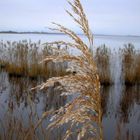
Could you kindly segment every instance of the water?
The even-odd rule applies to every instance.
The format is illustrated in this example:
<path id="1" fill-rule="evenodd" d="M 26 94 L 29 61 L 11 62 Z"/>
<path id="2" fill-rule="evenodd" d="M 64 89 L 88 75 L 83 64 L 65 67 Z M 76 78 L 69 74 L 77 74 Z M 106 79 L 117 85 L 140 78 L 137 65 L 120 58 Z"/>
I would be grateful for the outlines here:
<path id="1" fill-rule="evenodd" d="M 103 92 L 102 103 L 104 116 L 103 114 L 103 128 L 105 139 L 106 140 L 113 140 L 116 138 L 117 140 L 119 139 L 123 139 L 127 140 L 127 138 L 128 136 L 130 140 L 139 140 L 140 138 L 140 113 L 139 109 L 140 105 L 140 87 L 133 86 L 131 87 L 123 87 L 123 89 L 121 93 L 121 97 L 116 106 L 116 108 L 114 108 L 115 104 L 114 100 L 114 96 L 116 91 L 114 90 L 114 86 L 110 87 L 104 87 Z"/>
<path id="2" fill-rule="evenodd" d="M 122 58 L 123 60 L 122 56 L 119 52 L 118 50 L 117 52 L 115 52 L 111 53 L 110 60 L 110 67 L 111 77 L 114 84 L 114 86 L 112 90 L 114 92 L 113 99 L 114 104 L 114 108 L 117 108 L 117 106 L 121 97 L 122 92 L 123 88 L 124 80 L 122 69 L 123 65 L 122 60 L 123 62 Z"/>
<path id="3" fill-rule="evenodd" d="M 103 86 L 101 90 L 102 94 L 102 99 L 103 119 L 102 117 L 104 140 L 118 140 L 122 139 L 127 140 L 140 140 L 140 86 L 122 86 L 123 82 L 122 65 L 122 59 L 119 53 L 112 53 L 110 59 L 110 65 L 111 77 L 115 84 L 112 86 Z M 27 114 L 31 113 L 30 107 L 29 101 L 30 103 L 30 98 L 28 97 L 29 89 L 37 85 L 43 81 L 33 81 L 29 79 L 23 78 L 17 79 L 19 78 L 13 78 L 9 77 L 7 73 L 0 71 L 0 120 L 6 121 L 4 114 L 8 111 L 10 111 L 12 115 L 20 117 L 22 114 L 24 124 L 28 126 L 28 121 L 29 119 Z M 45 111 L 51 108 L 57 109 L 61 106 L 65 105 L 66 101 L 70 99 L 68 97 L 61 98 L 60 95 L 56 96 L 54 89 L 50 89 L 49 93 L 37 91 L 31 94 L 31 98 L 34 104 L 34 110 L 36 110 L 39 117 Z M 140 37 L 103 36 L 95 36 L 94 41 L 94 46 L 96 47 L 105 44 L 109 47 L 114 50 L 114 49 L 123 48 L 124 44 L 131 43 L 137 48 L 135 49 L 140 49 Z M 69 41 L 68 37 L 64 35 L 60 35 L 28 34 L 0 34 L 0 40 L 7 41 L 12 41 L 27 40 L 36 41 L 41 40 L 41 42 L 50 42 L 56 40 L 65 40 Z M 85 40 L 84 36 L 81 36 L 82 39 Z M 1 126 L 0 128 L 1 132 L 2 130 Z M 48 123 L 48 120 L 45 122 Z"/>
<path id="4" fill-rule="evenodd" d="M 140 105 L 140 86 L 134 86 L 128 87 L 124 86 L 122 89 L 117 92 L 116 85 L 112 86 L 103 86 L 101 92 L 102 90 L 102 104 L 103 116 L 102 120 L 103 128 L 104 139 L 107 140 L 116 140 L 116 137 L 119 137 L 121 139 L 125 139 L 129 136 L 129 140 L 135 140 L 139 140 L 140 136 L 140 109 L 139 111 Z M 0 90 L 1 88 L 0 95 L 0 118 L 4 123 L 7 122 L 5 115 L 7 111 L 9 112 L 11 116 L 15 116 L 19 118 L 22 116 L 22 121 L 26 127 L 30 123 L 28 122 L 31 111 L 30 108 L 31 107 L 30 102 L 28 95 L 29 89 L 39 84 L 39 82 L 34 81 L 24 78 L 12 78 L 8 76 L 5 72 L 1 72 L 0 75 Z M 62 106 L 65 105 L 66 101 L 70 98 L 60 96 L 55 90 L 51 89 L 49 89 L 49 93 L 36 91 L 31 94 L 31 98 L 34 105 L 33 106 L 33 110 L 36 110 L 37 113 L 39 117 L 40 117 L 43 112 L 52 108 L 57 109 Z M 43 125 L 46 126 L 48 122 L 48 118 L 44 123 Z M 116 94 L 119 94 L 120 97 L 116 97 Z M 1 126 L 0 129 L 2 131 Z M 134 138 L 132 139 L 132 135 Z"/>
<path id="5" fill-rule="evenodd" d="M 96 47 L 101 45 L 104 44 L 109 47 L 113 49 L 118 48 L 120 48 L 124 46 L 124 44 L 132 43 L 135 47 L 139 49 L 140 47 L 140 37 L 126 36 L 107 36 L 95 35 L 94 38 L 94 46 Z M 41 40 L 42 43 L 47 42 L 55 41 L 60 40 L 70 41 L 69 37 L 65 35 L 61 34 L 63 35 L 53 34 L 0 34 L 0 40 L 2 40 L 7 41 L 5 40 L 12 41 L 26 40 L 36 41 Z M 85 41 L 86 41 L 86 38 L 82 35 L 80 35 L 81 38 Z"/>

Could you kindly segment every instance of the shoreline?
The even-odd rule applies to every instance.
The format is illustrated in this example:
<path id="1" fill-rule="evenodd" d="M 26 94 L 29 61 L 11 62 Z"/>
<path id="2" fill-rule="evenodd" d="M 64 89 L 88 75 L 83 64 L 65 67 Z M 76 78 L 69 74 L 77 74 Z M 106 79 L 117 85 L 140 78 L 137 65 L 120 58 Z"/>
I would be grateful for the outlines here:
<path id="1" fill-rule="evenodd" d="M 0 31 L 0 34 L 40 34 L 53 35 L 66 35 L 62 33 L 58 33 L 52 32 L 53 33 L 49 32 L 22 32 L 8 31 Z M 140 35 L 118 35 L 104 34 L 94 34 L 94 36 L 98 36 L 109 37 L 138 37 L 139 39 Z M 84 34 L 77 33 L 77 35 L 84 36 Z"/>

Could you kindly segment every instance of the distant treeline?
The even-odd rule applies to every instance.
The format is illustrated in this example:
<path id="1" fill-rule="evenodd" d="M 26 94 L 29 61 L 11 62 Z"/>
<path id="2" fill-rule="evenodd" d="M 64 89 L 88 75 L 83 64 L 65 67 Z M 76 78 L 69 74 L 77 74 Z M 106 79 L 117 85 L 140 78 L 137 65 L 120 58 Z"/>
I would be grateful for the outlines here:
<path id="1" fill-rule="evenodd" d="M 43 32 L 33 31 L 34 32 L 27 31 L 23 32 L 11 31 L 0 31 L 0 33 L 13 34 L 52 34 L 47 32 Z"/>

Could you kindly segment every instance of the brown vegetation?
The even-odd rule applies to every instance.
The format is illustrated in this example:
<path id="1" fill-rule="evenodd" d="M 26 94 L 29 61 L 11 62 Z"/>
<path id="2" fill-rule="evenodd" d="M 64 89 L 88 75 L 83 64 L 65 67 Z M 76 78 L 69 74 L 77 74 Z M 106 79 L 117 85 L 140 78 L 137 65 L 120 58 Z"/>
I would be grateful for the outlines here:
<path id="1" fill-rule="evenodd" d="M 69 53 L 65 53 L 62 49 L 56 49 L 59 53 L 56 55 L 52 55 L 47 57 L 42 61 L 47 62 L 53 61 L 51 62 L 59 61 L 57 62 L 66 61 L 69 63 L 68 68 L 71 73 L 70 75 L 63 76 L 50 78 L 44 83 L 37 87 L 41 89 L 47 89 L 58 81 L 60 84 L 57 89 L 62 89 L 62 95 L 75 95 L 75 98 L 64 106 L 57 110 L 53 110 L 48 112 L 45 112 L 35 128 L 36 129 L 48 114 L 52 114 L 53 121 L 47 126 L 48 131 L 52 132 L 55 129 L 61 129 L 63 125 L 67 126 L 63 139 L 68 139 L 72 136 L 74 136 L 78 139 L 85 139 L 83 138 L 92 139 L 102 139 L 101 116 L 102 116 L 101 109 L 100 86 L 99 78 L 97 72 L 97 68 L 91 50 L 93 50 L 93 36 L 89 28 L 88 22 L 85 15 L 81 4 L 79 0 L 75 0 L 72 2 L 68 1 L 68 2 L 73 10 L 74 14 L 67 11 L 67 12 L 81 28 L 83 32 L 89 41 L 88 45 L 83 42 L 80 37 L 77 36 L 76 33 L 59 24 L 53 23 L 57 27 L 51 30 L 58 31 L 64 33 L 74 40 L 71 42 L 58 41 L 50 43 L 52 45 L 56 44 L 63 45 L 74 48 L 80 51 L 82 55 L 70 55 Z"/>
<path id="2" fill-rule="evenodd" d="M 50 63 L 48 64 L 44 63 L 40 64 L 40 61 L 45 57 L 54 53 L 56 53 L 53 49 L 46 45 L 42 46 L 41 47 L 40 41 L 37 43 L 32 43 L 31 41 L 23 40 L 25 41 L 13 42 L 8 42 L 10 41 L 4 42 L 0 42 L 0 47 L 1 51 L 0 58 L 0 64 L 1 68 L 3 68 L 8 72 L 10 76 L 22 77 L 26 76 L 27 77 L 34 78 L 41 77 L 45 77 L 47 78 L 53 75 L 53 76 L 58 74 L 60 75 L 64 75 L 67 65 L 66 63 L 60 63 L 54 64 L 56 63 Z"/>
<path id="3" fill-rule="evenodd" d="M 110 56 L 111 52 L 109 48 L 108 48 L 104 45 L 99 47 L 96 49 L 95 57 L 96 61 L 96 63 L 98 68 L 98 72 L 101 83 L 101 84 L 105 85 L 109 85 L 112 84 L 113 81 L 111 79 L 110 62 Z"/>
<path id="4" fill-rule="evenodd" d="M 129 43 L 127 46 L 126 44 L 124 49 L 122 49 L 123 61 L 123 72 L 124 74 L 125 84 L 130 85 L 136 84 L 140 84 L 140 54 L 139 50 L 136 51 L 133 45 Z"/>
<path id="5" fill-rule="evenodd" d="M 65 53 L 68 53 L 67 44 L 63 45 L 59 42 L 56 46 L 59 51 L 58 52 L 56 48 L 55 47 L 51 48 L 49 43 L 43 44 L 42 46 L 40 41 L 37 42 L 39 43 L 32 43 L 31 41 L 23 40 L 25 41 L 13 42 L 8 41 L 6 42 L 0 42 L 0 52 L 1 50 L 0 59 L 0 68 L 6 70 L 9 74 L 10 76 L 21 77 L 27 77 L 35 79 L 39 78 L 37 77 L 48 78 L 54 76 L 61 76 L 71 72 L 67 71 L 68 65 L 67 61 L 63 62 L 53 62 L 45 63 L 47 62 L 40 63 L 41 60 L 47 56 L 49 56 L 52 54 L 56 54 L 60 51 L 59 48 L 64 48 Z M 133 45 L 131 44 L 127 44 L 129 45 L 125 45 L 125 48 L 119 49 L 118 52 L 123 58 L 123 64 L 122 62 L 124 80 L 126 85 L 140 84 L 140 51 L 135 49 Z M 95 56 L 94 57 L 97 65 L 98 71 L 99 76 L 101 84 L 105 85 L 109 85 L 113 84 L 112 78 L 111 76 L 110 65 L 111 53 L 114 53 L 113 55 L 115 55 L 115 53 L 110 50 L 107 46 L 103 45 L 97 48 L 95 52 Z"/>

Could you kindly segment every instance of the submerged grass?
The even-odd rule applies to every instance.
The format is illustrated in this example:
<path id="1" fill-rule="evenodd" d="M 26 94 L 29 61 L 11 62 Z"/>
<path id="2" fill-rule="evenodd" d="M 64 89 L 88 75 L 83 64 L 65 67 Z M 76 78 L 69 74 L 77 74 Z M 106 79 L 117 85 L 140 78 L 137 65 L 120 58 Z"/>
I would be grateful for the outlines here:
<path id="1" fill-rule="evenodd" d="M 41 91 L 36 90 L 32 92 L 31 93 L 30 88 L 35 86 L 40 83 L 35 80 L 31 80 L 27 78 L 19 78 L 11 77 L 9 78 L 7 74 L 3 73 L 0 78 L 0 132 L 1 140 L 25 140 L 25 136 L 27 140 L 33 140 L 38 139 L 45 140 L 49 139 L 48 137 L 53 140 L 53 136 L 51 137 L 47 135 L 46 128 L 45 126 L 41 125 L 37 129 L 35 133 L 34 130 L 35 126 L 36 128 L 36 123 L 39 119 L 41 115 L 40 111 L 43 112 L 43 111 L 47 111 L 53 108 L 56 109 L 60 108 L 60 107 L 65 105 L 66 100 L 66 96 L 60 96 L 61 92 L 61 91 L 55 89 L 55 87 L 50 87 L 46 94 L 46 90 L 39 92 Z M 8 100 L 4 98 L 3 100 L 1 93 L 5 93 L 5 90 L 10 87 L 10 90 L 8 94 L 9 96 Z M 7 82 L 8 84 L 9 82 L 9 87 L 5 87 Z M 41 100 L 40 96 L 43 96 L 43 101 Z M 57 87 L 58 85 L 59 84 L 54 85 Z M 41 107 L 41 109 L 37 109 Z"/>
<path id="2" fill-rule="evenodd" d="M 36 125 L 36 123 L 39 119 L 39 117 L 36 112 L 33 111 L 33 109 L 30 110 L 29 113 L 27 111 L 26 116 L 26 120 L 22 114 L 21 117 L 19 112 L 18 111 L 18 115 L 14 114 L 11 113 L 12 110 L 9 108 L 10 109 L 4 116 L 4 120 L 0 120 L 0 140 L 41 140 L 47 140 L 48 138 L 48 136 L 46 134 L 46 130 L 42 125 L 38 128 L 37 132 L 34 132 L 34 128 Z M 32 108 L 31 105 L 29 106 Z"/>

